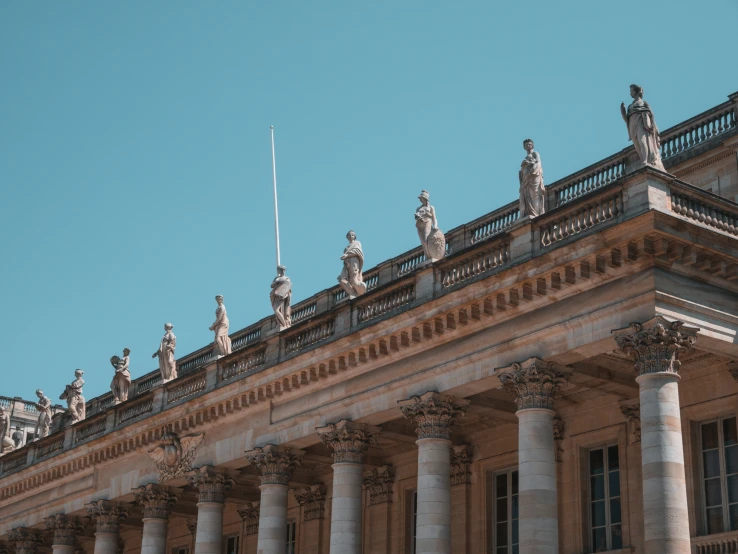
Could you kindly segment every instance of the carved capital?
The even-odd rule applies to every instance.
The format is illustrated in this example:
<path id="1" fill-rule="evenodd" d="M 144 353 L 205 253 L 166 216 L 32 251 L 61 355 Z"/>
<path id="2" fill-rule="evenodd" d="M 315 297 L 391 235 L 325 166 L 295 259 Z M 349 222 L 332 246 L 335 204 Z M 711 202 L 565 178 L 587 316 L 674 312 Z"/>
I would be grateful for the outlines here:
<path id="1" fill-rule="evenodd" d="M 332 449 L 334 463 L 351 463 L 362 464 L 364 457 L 369 446 L 376 443 L 376 436 L 381 430 L 377 427 L 361 423 L 356 423 L 346 420 L 342 420 L 337 423 L 324 426 L 316 429 L 322 441 Z"/>
<path id="2" fill-rule="evenodd" d="M 452 447 L 451 452 L 451 463 L 450 468 L 451 486 L 470 484 L 471 480 L 471 472 L 470 468 L 472 460 L 473 448 L 471 445 L 465 444 Z"/>
<path id="3" fill-rule="evenodd" d="M 307 522 L 324 518 L 325 494 L 325 486 L 321 484 L 318 484 L 298 489 L 291 489 L 298 503 L 303 509 L 303 522 Z"/>
<path id="4" fill-rule="evenodd" d="M 96 521 L 96 533 L 110 533 L 119 534 L 119 522 L 128 515 L 128 508 L 119 502 L 115 502 L 107 500 L 96 500 L 87 505 L 87 509 L 88 515 Z"/>
<path id="5" fill-rule="evenodd" d="M 617 344 L 622 351 L 633 358 L 635 362 L 635 368 L 639 376 L 654 373 L 668 373 L 677 374 L 680 366 L 679 354 L 690 350 L 696 342 L 696 335 L 699 329 L 687 327 L 680 321 L 669 321 L 658 315 L 645 323 L 633 323 L 627 328 L 614 331 Z"/>
<path id="6" fill-rule="evenodd" d="M 563 462 L 562 458 L 563 450 L 562 444 L 564 436 L 565 426 L 563 419 L 556 415 L 553 419 L 553 433 L 555 445 L 555 460 L 558 462 Z"/>
<path id="7" fill-rule="evenodd" d="M 369 504 L 374 505 L 391 502 L 392 500 L 392 486 L 394 479 L 395 471 L 393 466 L 389 465 L 385 465 L 378 468 L 375 468 L 364 474 L 363 483 L 365 488 L 369 493 Z"/>
<path id="8" fill-rule="evenodd" d="M 641 431 L 640 408 L 639 399 L 620 403 L 620 410 L 631 429 L 631 433 L 633 438 L 631 442 L 635 443 L 640 442 L 641 438 Z"/>
<path id="9" fill-rule="evenodd" d="M 7 535 L 8 537 L 8 541 L 13 545 L 16 554 L 36 554 L 39 544 L 43 541 L 42 536 L 39 530 L 23 527 L 17 527 L 10 530 Z"/>
<path id="10" fill-rule="evenodd" d="M 192 518 L 187 520 L 186 525 L 188 530 L 193 538 L 197 537 L 196 536 L 197 523 L 197 519 L 196 518 Z"/>
<path id="11" fill-rule="evenodd" d="M 456 418 L 464 414 L 470 402 L 466 400 L 433 392 L 428 392 L 420 396 L 414 396 L 409 399 L 398 402 L 405 417 L 414 421 L 417 426 L 416 431 L 419 439 L 436 438 L 450 441 L 451 428 Z"/>
<path id="12" fill-rule="evenodd" d="M 256 535 L 258 532 L 260 512 L 260 502 L 256 501 L 247 504 L 238 509 L 238 513 L 244 522 L 245 528 L 245 535 Z"/>
<path id="13" fill-rule="evenodd" d="M 56 515 L 45 518 L 46 529 L 52 532 L 52 545 L 67 546 L 75 546 L 77 535 L 82 531 L 83 527 L 77 516 L 68 516 L 64 514 L 56 514 Z"/>
<path id="14" fill-rule="evenodd" d="M 274 484 L 287 486 L 295 468 L 301 464 L 305 452 L 285 447 L 270 444 L 263 447 L 258 447 L 245 453 L 250 464 L 258 468 L 261 473 L 261 481 L 262 485 Z"/>
<path id="15" fill-rule="evenodd" d="M 143 519 L 168 519 L 169 511 L 170 507 L 177 501 L 177 496 L 173 493 L 169 487 L 153 484 L 148 484 L 135 490 L 135 502 L 142 507 L 143 513 Z"/>
<path id="16" fill-rule="evenodd" d="M 737 383 L 738 381 L 738 361 L 732 361 L 728 362 L 727 367 L 731 375 Z"/>
<path id="17" fill-rule="evenodd" d="M 534 357 L 520 363 L 515 363 L 508 368 L 503 369 L 499 377 L 503 389 L 515 394 L 518 410 L 533 409 L 540 409 L 553 410 L 555 400 L 560 388 L 566 380 L 567 376 L 556 370 L 553 363 Z"/>
<path id="18" fill-rule="evenodd" d="M 209 466 L 203 466 L 194 470 L 187 476 L 187 480 L 190 486 L 198 489 L 198 502 L 225 503 L 225 492 L 233 486 L 234 480 L 226 471 Z"/>

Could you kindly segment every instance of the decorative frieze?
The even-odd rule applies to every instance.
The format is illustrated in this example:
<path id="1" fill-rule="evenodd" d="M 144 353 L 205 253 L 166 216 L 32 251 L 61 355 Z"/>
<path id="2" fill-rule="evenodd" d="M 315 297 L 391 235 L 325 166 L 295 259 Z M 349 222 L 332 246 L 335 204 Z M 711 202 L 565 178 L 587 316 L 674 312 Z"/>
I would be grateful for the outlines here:
<path id="1" fill-rule="evenodd" d="M 414 396 L 409 399 L 398 402 L 405 417 L 414 421 L 417 426 L 416 431 L 419 439 L 435 438 L 439 439 L 450 440 L 451 428 L 456 418 L 460 417 L 465 413 L 470 402 L 463 399 L 458 399 L 452 396 L 444 395 L 434 392 L 428 392 L 419 396 Z"/>
<path id="2" fill-rule="evenodd" d="M 143 513 L 143 519 L 168 519 L 169 509 L 177 500 L 177 496 L 173 493 L 169 487 L 153 484 L 148 484 L 135 490 L 135 499 L 136 503 L 141 506 Z"/>
<path id="3" fill-rule="evenodd" d="M 452 447 L 451 452 L 451 459 L 450 472 L 451 486 L 471 484 L 471 467 L 473 448 L 471 445 L 465 444 Z"/>
<path id="4" fill-rule="evenodd" d="M 369 502 L 370 506 L 384 503 L 388 503 L 392 501 L 392 486 L 394 479 L 395 471 L 393 466 L 389 465 L 385 465 L 378 468 L 374 468 L 364 474 L 363 483 L 364 487 L 369 493 Z"/>
<path id="5" fill-rule="evenodd" d="M 356 423 L 346 420 L 342 420 L 337 423 L 324 426 L 316 429 L 322 441 L 332 449 L 334 463 L 349 463 L 362 464 L 364 457 L 369 446 L 376 443 L 376 436 L 381 430 L 377 427 L 361 423 Z"/>
<path id="6" fill-rule="evenodd" d="M 13 546 L 16 554 L 36 554 L 39 545 L 42 541 L 42 533 L 38 530 L 25 527 L 17 527 L 10 530 L 7 535 L 8 540 Z"/>
<path id="7" fill-rule="evenodd" d="M 697 328 L 685 327 L 682 321 L 669 321 L 659 315 L 644 323 L 633 323 L 627 328 L 614 331 L 616 341 L 620 349 L 635 360 L 635 367 L 638 375 L 642 375 L 654 373 L 670 373 L 677 374 L 681 363 L 678 359 L 680 353 L 686 352 L 692 348 L 696 341 Z"/>
<path id="8" fill-rule="evenodd" d="M 177 433 L 169 431 L 167 427 L 163 427 L 159 445 L 148 452 L 159 472 L 159 481 L 161 482 L 184 475 L 191 470 L 197 448 L 204 438 L 204 434 L 191 435 L 180 438 Z"/>
<path id="9" fill-rule="evenodd" d="M 543 409 L 552 410 L 557 394 L 567 378 L 566 374 L 558 371 L 552 362 L 547 362 L 536 357 L 532 357 L 521 363 L 515 363 L 509 368 L 505 368 L 499 377 L 503 389 L 515 394 L 518 410 L 533 409 Z"/>
<path id="10" fill-rule="evenodd" d="M 258 468 L 261 474 L 261 481 L 262 485 L 267 485 L 271 484 L 287 486 L 294 470 L 301 464 L 304 452 L 286 447 L 269 444 L 263 447 L 258 447 L 250 451 L 245 452 L 250 464 Z"/>
<path id="11" fill-rule="evenodd" d="M 564 435 L 565 426 L 564 422 L 562 418 L 558 416 L 554 416 L 553 421 L 553 433 L 555 445 L 555 456 L 556 462 L 562 462 L 563 460 L 562 456 L 564 451 L 562 446 Z"/>
<path id="12" fill-rule="evenodd" d="M 77 516 L 68 516 L 64 514 L 56 514 L 56 515 L 45 518 L 46 529 L 52 533 L 52 545 L 57 546 L 75 546 L 77 535 L 82 531 L 83 527 Z"/>
<path id="13" fill-rule="evenodd" d="M 630 428 L 630 432 L 632 437 L 632 443 L 640 442 L 641 438 L 640 404 L 638 399 L 633 399 L 635 400 L 620 403 L 620 410 L 624 417 L 625 417 Z"/>
<path id="14" fill-rule="evenodd" d="M 234 480 L 226 471 L 209 466 L 203 466 L 194 470 L 187 476 L 187 480 L 190 486 L 198 489 L 198 502 L 209 502 L 223 504 L 225 501 L 225 492 L 233 486 Z"/>
<path id="15" fill-rule="evenodd" d="M 87 505 L 87 514 L 96 521 L 96 533 L 108 533 L 119 534 L 119 522 L 127 516 L 129 511 L 123 503 L 106 500 L 96 500 Z"/>
<path id="16" fill-rule="evenodd" d="M 251 502 L 238 509 L 238 513 L 244 523 L 244 534 L 248 536 L 251 535 L 256 535 L 258 532 L 260 512 L 260 502 L 256 501 L 257 502 Z"/>
<path id="17" fill-rule="evenodd" d="M 324 518 L 325 494 L 325 486 L 321 484 L 316 484 L 311 486 L 292 490 L 296 500 L 303 510 L 303 522 L 307 522 Z"/>

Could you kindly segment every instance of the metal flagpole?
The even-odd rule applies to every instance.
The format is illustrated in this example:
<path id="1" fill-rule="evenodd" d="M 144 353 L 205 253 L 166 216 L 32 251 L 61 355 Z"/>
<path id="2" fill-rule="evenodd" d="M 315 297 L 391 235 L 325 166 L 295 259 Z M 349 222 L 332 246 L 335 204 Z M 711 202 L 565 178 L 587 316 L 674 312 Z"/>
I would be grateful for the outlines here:
<path id="1" fill-rule="evenodd" d="M 275 224 L 276 254 L 277 267 L 280 265 L 280 243 L 279 234 L 278 211 L 277 189 L 276 170 L 275 148 L 274 143 L 274 125 L 270 126 L 271 134 L 272 157 L 273 167 L 273 180 L 274 202 Z"/>

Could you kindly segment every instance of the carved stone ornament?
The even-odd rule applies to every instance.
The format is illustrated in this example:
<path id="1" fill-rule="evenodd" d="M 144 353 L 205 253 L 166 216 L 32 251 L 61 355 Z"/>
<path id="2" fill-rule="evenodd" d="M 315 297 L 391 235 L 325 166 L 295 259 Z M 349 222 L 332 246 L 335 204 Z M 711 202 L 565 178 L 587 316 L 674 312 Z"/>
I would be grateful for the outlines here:
<path id="1" fill-rule="evenodd" d="M 8 545 L 4 542 L 0 541 L 0 554 L 11 554 Z"/>
<path id="2" fill-rule="evenodd" d="M 316 484 L 311 486 L 298 489 L 291 489 L 298 503 L 303 509 L 303 522 L 324 519 L 325 495 L 325 486 L 321 484 Z"/>
<path id="3" fill-rule="evenodd" d="M 555 445 L 555 458 L 558 463 L 563 461 L 562 457 L 563 451 L 562 442 L 563 442 L 565 426 L 564 422 L 561 417 L 555 416 L 553 419 L 553 433 Z"/>
<path id="4" fill-rule="evenodd" d="M 187 480 L 190 486 L 198 489 L 198 502 L 207 502 L 224 504 L 225 500 L 225 492 L 233 486 L 234 480 L 226 471 L 209 466 L 202 466 L 191 473 L 187 476 Z"/>
<path id="5" fill-rule="evenodd" d="M 434 392 L 428 392 L 419 396 L 414 396 L 409 399 L 398 402 L 405 418 L 412 419 L 417 425 L 416 431 L 419 439 L 435 438 L 439 439 L 450 440 L 451 428 L 456 418 L 464 414 L 470 402 L 468 400 L 460 399 Z"/>
<path id="6" fill-rule="evenodd" d="M 170 507 L 177 501 L 177 496 L 173 493 L 169 487 L 153 484 L 148 484 L 135 490 L 135 495 L 136 503 L 141 506 L 143 513 L 143 519 L 168 519 L 169 511 Z"/>
<path id="7" fill-rule="evenodd" d="M 364 487 L 369 493 L 369 504 L 374 505 L 391 502 L 392 500 L 392 485 L 394 480 L 395 470 L 391 465 L 386 465 L 372 469 L 364 475 L 363 482 Z"/>
<path id="8" fill-rule="evenodd" d="M 197 537 L 196 536 L 197 523 L 197 519 L 196 518 L 192 518 L 187 520 L 186 525 L 188 530 L 193 538 Z"/>
<path id="9" fill-rule="evenodd" d="M 669 321 L 659 315 L 644 323 L 632 323 L 629 328 L 614 331 L 616 341 L 621 350 L 635 360 L 635 367 L 638 375 L 657 373 L 668 373 L 677 374 L 681 363 L 678 359 L 679 354 L 691 349 L 696 341 L 697 328 L 685 327 L 682 321 Z"/>
<path id="10" fill-rule="evenodd" d="M 738 362 L 736 361 L 730 361 L 727 365 L 729 372 L 736 382 L 738 382 Z"/>
<path id="11" fill-rule="evenodd" d="M 261 481 L 262 485 L 268 485 L 270 484 L 287 486 L 295 468 L 301 465 L 304 452 L 286 447 L 269 444 L 263 447 L 258 447 L 250 451 L 245 452 L 250 464 L 258 468 L 261 474 Z"/>
<path id="12" fill-rule="evenodd" d="M 557 393 L 568 377 L 555 369 L 553 363 L 544 361 L 538 358 L 533 357 L 521 363 L 514 363 L 510 368 L 506 368 L 499 378 L 503 389 L 516 394 L 516 403 L 519 410 L 532 409 L 540 409 L 553 410 L 554 403 Z"/>
<path id="13" fill-rule="evenodd" d="M 87 514 L 96 521 L 96 533 L 108 533 L 119 534 L 119 522 L 128 515 L 128 509 L 123 503 L 106 500 L 98 500 L 90 503 L 87 507 Z"/>
<path id="14" fill-rule="evenodd" d="M 362 464 L 368 447 L 376 443 L 376 436 L 381 430 L 377 427 L 361 423 L 356 423 L 346 420 L 342 420 L 337 423 L 324 426 L 316 429 L 322 441 L 332 449 L 334 463 L 349 463 Z"/>
<path id="15" fill-rule="evenodd" d="M 634 401 L 628 402 L 624 402 L 620 404 L 620 410 L 630 426 L 633 439 L 632 442 L 635 443 L 640 442 L 641 438 L 641 431 L 640 408 L 639 400 L 635 399 Z"/>
<path id="16" fill-rule="evenodd" d="M 470 468 L 472 460 L 473 446 L 466 444 L 452 447 L 451 452 L 451 464 L 450 468 L 451 486 L 470 484 L 471 480 L 471 472 Z"/>
<path id="17" fill-rule="evenodd" d="M 77 535 L 82 531 L 83 527 L 78 516 L 68 516 L 64 514 L 56 514 L 56 515 L 45 518 L 46 529 L 52 532 L 52 546 L 75 546 Z"/>
<path id="18" fill-rule="evenodd" d="M 175 433 L 163 427 L 159 445 L 148 452 L 159 472 L 159 481 L 161 482 L 184 475 L 192 469 L 192 463 L 195 457 L 195 451 L 204 438 L 204 434 L 186 436 L 181 438 Z"/>
<path id="19" fill-rule="evenodd" d="M 38 530 L 25 527 L 17 527 L 10 530 L 7 535 L 9 542 L 13 545 L 16 554 L 35 554 L 39 545 L 43 539 L 41 532 Z"/>
<path id="20" fill-rule="evenodd" d="M 251 502 L 238 509 L 238 515 L 242 518 L 245 527 L 244 532 L 246 536 L 258 534 L 258 530 L 260 513 L 260 502 L 257 501 Z"/>

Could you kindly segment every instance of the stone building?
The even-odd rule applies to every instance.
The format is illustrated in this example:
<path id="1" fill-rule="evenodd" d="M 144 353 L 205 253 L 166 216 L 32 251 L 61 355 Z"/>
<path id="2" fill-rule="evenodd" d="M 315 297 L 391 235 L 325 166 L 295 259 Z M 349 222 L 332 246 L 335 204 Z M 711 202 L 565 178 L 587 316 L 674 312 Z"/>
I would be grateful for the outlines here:
<path id="1" fill-rule="evenodd" d="M 35 440 L 35 431 L 38 415 L 38 410 L 35 401 L 25 400 L 19 397 L 12 398 L 4 396 L 0 396 L 0 404 L 6 411 L 10 418 L 11 436 L 18 432 L 17 438 L 20 438 L 20 445 L 23 446 Z M 53 414 L 62 413 L 64 410 L 62 406 L 57 405 L 52 407 Z"/>
<path id="2" fill-rule="evenodd" d="M 632 146 L 546 187 L 546 212 L 535 218 L 519 218 L 517 201 L 445 233 L 449 255 L 433 264 L 424 263 L 420 247 L 363 272 L 368 292 L 352 300 L 336 285 L 292 307 L 292 327 L 280 332 L 272 316 L 231 335 L 233 353 L 216 359 L 210 345 L 178 361 L 179 378 L 162 385 L 155 373 L 134 381 L 129 400 L 115 406 L 109 394 L 89 402 L 87 419 L 0 458 L 0 539 L 12 553 L 29 554 L 51 547 L 55 553 L 234 554 L 586 553 L 603 551 L 658 554 L 735 552 L 738 542 L 738 195 L 738 92 L 724 103 L 661 132 L 661 151 L 666 173 L 636 164 Z"/>

